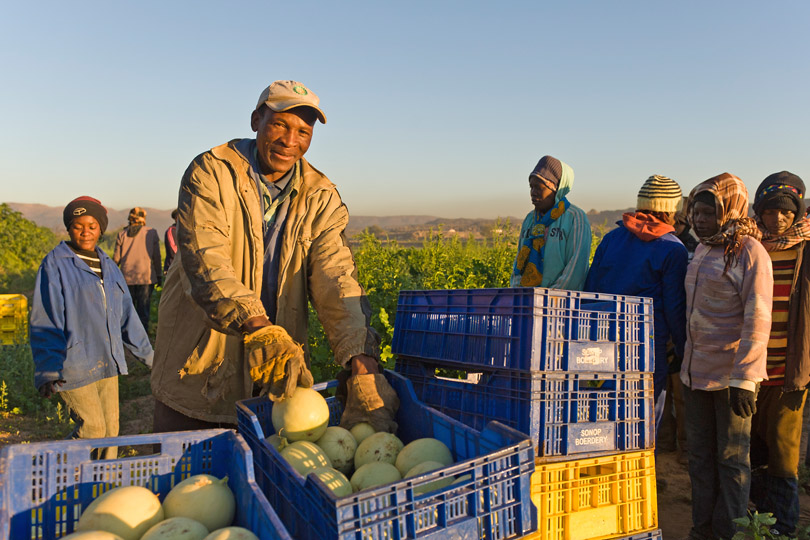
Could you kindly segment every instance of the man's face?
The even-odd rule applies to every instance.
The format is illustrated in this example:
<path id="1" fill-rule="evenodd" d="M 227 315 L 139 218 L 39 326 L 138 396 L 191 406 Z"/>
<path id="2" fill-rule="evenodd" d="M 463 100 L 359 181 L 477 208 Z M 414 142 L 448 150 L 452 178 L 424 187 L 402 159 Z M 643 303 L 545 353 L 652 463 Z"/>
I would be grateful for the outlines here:
<path id="1" fill-rule="evenodd" d="M 98 222 L 94 217 L 87 215 L 83 215 L 73 220 L 68 229 L 68 233 L 71 241 L 80 249 L 89 251 L 95 249 L 101 235 L 101 228 Z"/>
<path id="2" fill-rule="evenodd" d="M 693 212 L 693 220 L 695 232 L 700 239 L 709 238 L 715 235 L 719 230 L 715 206 L 702 202 L 698 201 L 694 203 Z"/>
<path id="3" fill-rule="evenodd" d="M 795 213 L 789 210 L 771 208 L 762 211 L 761 218 L 762 222 L 768 231 L 774 235 L 779 235 L 783 233 L 794 223 L 795 217 Z"/>
<path id="4" fill-rule="evenodd" d="M 251 127 L 257 134 L 257 151 L 262 173 L 274 181 L 284 176 L 307 151 L 312 139 L 315 116 L 310 110 L 304 107 L 299 107 L 286 112 L 278 113 L 273 111 L 266 106 L 262 106 L 251 115 Z"/>
<path id="5" fill-rule="evenodd" d="M 551 209 L 554 205 L 556 190 L 552 184 L 546 180 L 538 176 L 530 176 L 529 181 L 531 199 L 536 211 L 544 213 Z"/>

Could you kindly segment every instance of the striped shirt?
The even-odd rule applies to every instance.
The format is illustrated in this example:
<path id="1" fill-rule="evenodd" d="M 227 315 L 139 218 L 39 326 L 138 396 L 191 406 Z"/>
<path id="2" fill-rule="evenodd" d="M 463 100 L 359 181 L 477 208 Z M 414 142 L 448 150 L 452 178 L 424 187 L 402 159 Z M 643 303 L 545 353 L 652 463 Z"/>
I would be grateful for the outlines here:
<path id="1" fill-rule="evenodd" d="M 90 251 L 78 249 L 72 242 L 67 242 L 67 244 L 70 248 L 77 256 L 81 260 L 86 263 L 93 272 L 98 276 L 103 284 L 103 278 L 100 258 L 95 250 Z"/>
<path id="2" fill-rule="evenodd" d="M 798 250 L 793 249 L 768 252 L 772 260 L 774 281 L 772 318 L 772 322 L 767 351 L 767 366 L 768 380 L 762 382 L 762 386 L 783 386 L 784 380 L 788 334 L 788 319 L 790 292 L 796 269 Z"/>

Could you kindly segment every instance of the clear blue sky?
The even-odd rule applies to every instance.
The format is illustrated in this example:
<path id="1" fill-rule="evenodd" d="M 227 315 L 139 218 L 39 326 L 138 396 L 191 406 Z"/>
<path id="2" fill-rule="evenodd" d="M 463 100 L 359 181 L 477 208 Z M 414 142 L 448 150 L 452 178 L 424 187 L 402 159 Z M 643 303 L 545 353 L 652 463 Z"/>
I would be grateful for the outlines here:
<path id="1" fill-rule="evenodd" d="M 0 201 L 62 205 L 77 195 L 93 195 L 112 208 L 175 206 L 180 177 L 194 155 L 233 138 L 251 136 L 249 117 L 261 90 L 274 79 L 296 79 L 318 93 L 329 124 L 318 125 L 307 158 L 337 184 L 352 213 L 360 215 L 430 214 L 446 217 L 523 216 L 530 209 L 527 176 L 540 156 L 548 153 L 572 165 L 576 178 L 570 200 L 584 210 L 633 207 L 640 184 L 652 173 L 672 176 L 687 193 L 696 183 L 726 170 L 743 178 L 751 193 L 767 174 L 787 168 L 810 182 L 810 45 L 810 3 L 803 1 L 765 2 L 711 1 L 475 2 L 471 1 L 345 2 L 81 1 L 7 2 L 0 20 Z"/>

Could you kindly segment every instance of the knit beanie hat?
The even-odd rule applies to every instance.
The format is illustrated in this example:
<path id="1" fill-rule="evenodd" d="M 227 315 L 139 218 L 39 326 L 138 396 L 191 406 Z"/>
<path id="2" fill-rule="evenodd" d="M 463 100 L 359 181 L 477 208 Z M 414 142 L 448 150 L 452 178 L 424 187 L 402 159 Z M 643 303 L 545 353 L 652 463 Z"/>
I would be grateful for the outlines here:
<path id="1" fill-rule="evenodd" d="M 653 175 L 646 180 L 639 191 L 637 201 L 637 210 L 647 210 L 659 212 L 672 213 L 678 212 L 682 205 L 682 192 L 680 186 L 673 180 L 665 176 L 657 175 Z"/>
<path id="2" fill-rule="evenodd" d="M 134 225 L 145 225 L 146 221 L 146 210 L 140 207 L 135 207 L 131 209 L 128 218 L 129 222 Z"/>
<path id="3" fill-rule="evenodd" d="M 792 211 L 796 214 L 796 219 L 801 219 L 805 214 L 805 205 L 804 200 L 805 186 L 800 177 L 787 171 L 783 171 L 767 176 L 757 189 L 753 206 L 756 214 L 760 216 L 765 209 L 780 209 Z"/>
<path id="4" fill-rule="evenodd" d="M 84 215 L 88 215 L 94 217 L 99 224 L 102 234 L 105 232 L 108 224 L 107 210 L 97 199 L 87 196 L 81 196 L 70 202 L 63 210 L 63 221 L 66 228 L 69 228 L 73 220 Z"/>
<path id="5" fill-rule="evenodd" d="M 555 158 L 547 155 L 541 158 L 529 176 L 538 176 L 553 184 L 555 188 L 559 187 L 563 169 L 561 162 Z"/>

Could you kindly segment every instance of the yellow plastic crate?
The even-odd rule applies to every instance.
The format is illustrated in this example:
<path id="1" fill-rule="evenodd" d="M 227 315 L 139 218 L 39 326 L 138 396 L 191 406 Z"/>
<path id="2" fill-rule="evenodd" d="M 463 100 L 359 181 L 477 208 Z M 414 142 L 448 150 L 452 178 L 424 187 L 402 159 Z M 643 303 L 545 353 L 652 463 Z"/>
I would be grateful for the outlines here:
<path id="1" fill-rule="evenodd" d="M 27 340 L 28 318 L 28 300 L 24 295 L 18 294 L 0 294 L 0 344 L 7 345 L 12 345 L 18 343 L 22 343 Z"/>
<path id="2" fill-rule="evenodd" d="M 531 478 L 531 498 L 538 511 L 538 531 L 536 535 L 527 537 L 538 540 L 595 540 L 629 536 L 658 527 L 654 450 L 649 450 L 553 463 L 536 463 L 536 471 Z"/>

